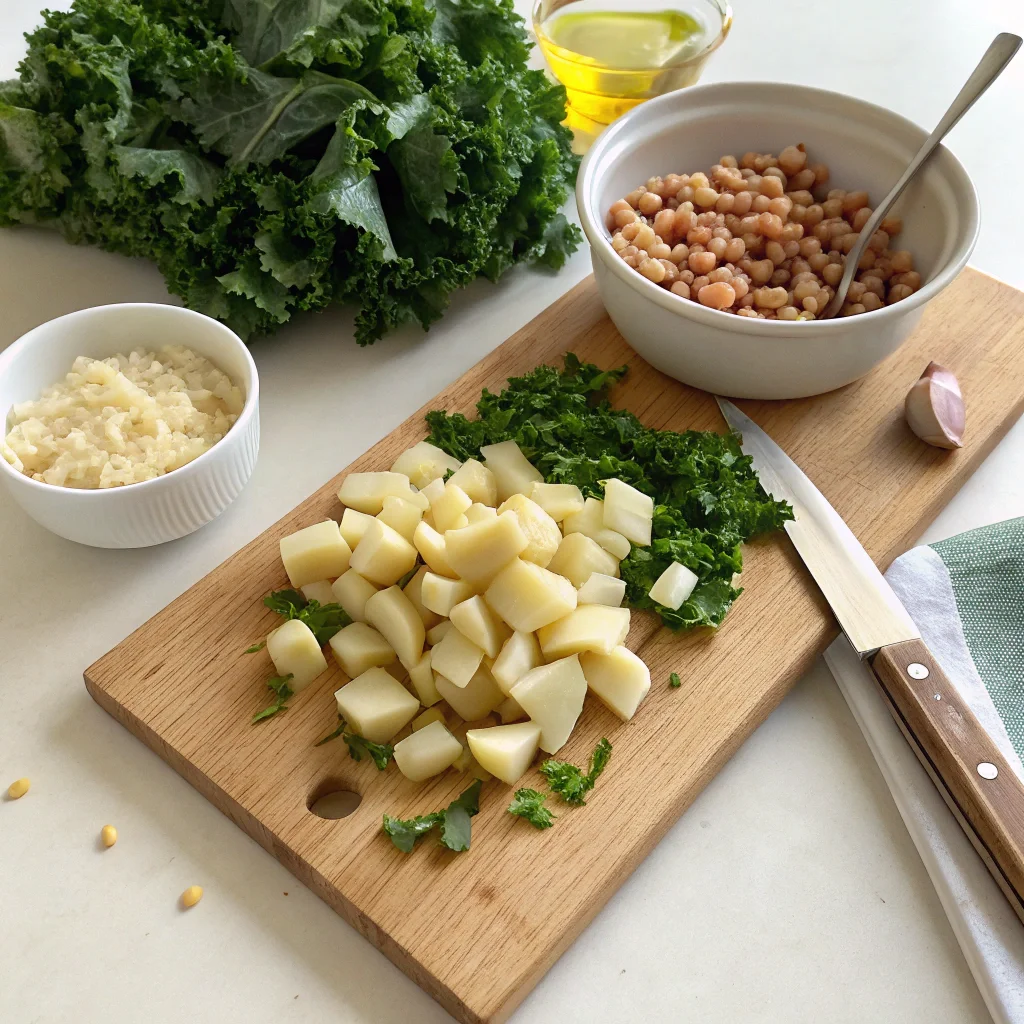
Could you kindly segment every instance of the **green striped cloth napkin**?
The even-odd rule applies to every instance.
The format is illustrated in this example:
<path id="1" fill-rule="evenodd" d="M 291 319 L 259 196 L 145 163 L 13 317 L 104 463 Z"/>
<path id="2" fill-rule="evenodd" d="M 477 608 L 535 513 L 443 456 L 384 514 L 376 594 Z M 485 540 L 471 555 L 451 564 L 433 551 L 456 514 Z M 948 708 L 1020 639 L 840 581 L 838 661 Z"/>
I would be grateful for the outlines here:
<path id="1" fill-rule="evenodd" d="M 944 564 L 952 589 L 965 642 L 976 670 L 1005 728 L 1009 740 L 1019 757 L 1024 761 L 1024 517 L 960 534 L 930 546 Z"/>
<path id="2" fill-rule="evenodd" d="M 885 576 L 912 616 L 930 650 L 1014 770 L 1024 777 L 1024 517 L 963 533 L 933 545 L 914 548 L 895 561 Z M 1024 929 L 889 715 L 870 672 L 842 636 L 826 652 L 825 659 L 860 726 L 929 875 L 989 1011 L 998 1024 L 1024 1023 Z"/>

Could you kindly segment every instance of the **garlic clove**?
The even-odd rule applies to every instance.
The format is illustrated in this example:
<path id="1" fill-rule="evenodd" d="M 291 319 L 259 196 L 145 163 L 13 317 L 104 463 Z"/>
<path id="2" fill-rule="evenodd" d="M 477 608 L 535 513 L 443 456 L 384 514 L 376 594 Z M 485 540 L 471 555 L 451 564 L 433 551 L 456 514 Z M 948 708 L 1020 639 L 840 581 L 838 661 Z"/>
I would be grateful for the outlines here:
<path id="1" fill-rule="evenodd" d="M 965 409 L 958 381 L 953 373 L 935 362 L 930 362 L 921 376 L 908 393 L 905 403 L 905 416 L 912 431 L 922 440 L 931 445 L 946 449 L 961 448 L 965 424 Z"/>

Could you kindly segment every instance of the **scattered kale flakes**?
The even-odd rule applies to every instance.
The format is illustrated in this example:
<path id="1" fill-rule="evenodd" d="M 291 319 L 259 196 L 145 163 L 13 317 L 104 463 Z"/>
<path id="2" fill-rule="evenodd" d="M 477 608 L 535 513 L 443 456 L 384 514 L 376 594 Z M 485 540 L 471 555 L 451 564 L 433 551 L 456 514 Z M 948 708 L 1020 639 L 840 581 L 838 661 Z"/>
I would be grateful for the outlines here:
<path id="1" fill-rule="evenodd" d="M 282 590 L 272 592 L 264 598 L 264 605 L 286 620 L 297 619 L 305 623 L 313 633 L 320 645 L 324 646 L 338 631 L 353 621 L 337 602 L 321 606 L 316 600 L 308 600 L 297 590 L 287 588 Z M 260 648 L 255 645 L 244 653 L 253 653 Z"/>
<path id="2" fill-rule="evenodd" d="M 529 788 L 519 788 L 515 793 L 512 801 L 507 809 L 510 814 L 523 818 L 540 831 L 552 827 L 555 817 L 545 805 L 546 798 L 544 794 Z"/>
<path id="3" fill-rule="evenodd" d="M 440 844 L 455 852 L 464 852 L 470 848 L 471 836 L 471 818 L 479 812 L 479 798 L 482 782 L 476 779 L 464 792 L 445 809 L 425 815 L 403 820 L 384 814 L 382 828 L 397 849 L 404 853 L 410 853 L 418 839 L 440 826 Z"/>
<path id="4" fill-rule="evenodd" d="M 294 676 L 289 675 L 278 677 L 271 677 L 267 682 L 267 687 L 274 693 L 274 698 L 269 706 L 253 716 L 251 723 L 256 724 L 269 718 L 286 709 L 288 700 L 293 695 L 293 691 L 288 684 Z"/>
<path id="5" fill-rule="evenodd" d="M 549 759 L 542 763 L 539 770 L 547 781 L 550 788 L 566 802 L 580 807 L 585 804 L 584 796 L 593 789 L 599 776 L 603 773 L 611 757 L 612 746 L 606 738 L 602 738 L 596 746 L 591 758 L 589 772 L 585 773 L 578 767 L 568 762 Z"/>
<path id="6" fill-rule="evenodd" d="M 477 419 L 438 410 L 427 413 L 428 440 L 460 460 L 478 457 L 480 446 L 513 439 L 548 482 L 576 484 L 585 495 L 603 499 L 603 480 L 616 476 L 652 497 L 655 505 L 651 546 L 633 548 L 619 568 L 627 585 L 626 600 L 633 608 L 652 609 L 672 630 L 719 625 L 741 590 L 733 585 L 733 576 L 742 570 L 741 542 L 778 529 L 793 516 L 789 503 L 775 501 L 763 491 L 749 457 L 743 455 L 737 436 L 706 431 L 679 432 L 647 428 L 631 413 L 613 408 L 607 390 L 625 375 L 627 367 L 603 371 L 566 354 L 562 371 L 545 365 L 510 381 L 498 395 L 485 390 L 477 406 Z M 680 562 L 699 576 L 695 590 L 677 611 L 654 603 L 647 592 L 672 561 Z"/>
<path id="7" fill-rule="evenodd" d="M 530 44 L 511 0 L 74 0 L 69 11 L 44 11 L 15 79 L 0 83 L 0 226 L 30 224 L 55 226 L 70 241 L 153 261 L 185 305 L 224 321 L 244 338 L 272 331 L 296 314 L 343 302 L 356 305 L 356 341 L 365 345 L 407 322 L 427 327 L 444 313 L 453 292 L 481 275 L 493 281 L 522 260 L 557 269 L 578 244 L 579 233 L 559 211 L 572 187 L 578 162 L 571 152 L 571 132 L 564 128 L 565 90 L 528 65 Z"/>

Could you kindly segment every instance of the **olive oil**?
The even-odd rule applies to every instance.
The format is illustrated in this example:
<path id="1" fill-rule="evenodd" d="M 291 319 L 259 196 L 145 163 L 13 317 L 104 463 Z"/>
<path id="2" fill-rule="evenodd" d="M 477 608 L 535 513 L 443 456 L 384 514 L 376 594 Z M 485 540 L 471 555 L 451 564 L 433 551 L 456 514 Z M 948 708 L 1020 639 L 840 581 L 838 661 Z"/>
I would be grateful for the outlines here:
<path id="1" fill-rule="evenodd" d="M 696 83 L 710 53 L 730 29 L 732 16 L 727 5 L 704 0 L 677 0 L 676 4 L 662 0 L 577 0 L 555 7 L 555 3 L 541 3 L 542 17 L 536 24 L 538 42 L 554 75 L 567 89 L 569 110 L 566 124 L 585 132 L 604 126 L 645 99 Z"/>

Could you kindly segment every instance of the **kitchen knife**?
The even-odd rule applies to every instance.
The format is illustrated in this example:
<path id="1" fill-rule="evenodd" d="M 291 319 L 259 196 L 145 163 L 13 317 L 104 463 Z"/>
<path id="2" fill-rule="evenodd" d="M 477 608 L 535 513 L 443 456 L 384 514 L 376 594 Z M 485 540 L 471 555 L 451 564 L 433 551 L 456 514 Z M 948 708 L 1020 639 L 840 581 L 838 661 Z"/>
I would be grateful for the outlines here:
<path id="1" fill-rule="evenodd" d="M 796 549 L 830 605 L 839 625 L 861 658 L 868 660 L 891 713 L 1018 915 L 1024 922 L 1024 786 L 927 648 L 909 614 L 849 528 L 807 476 L 766 433 L 730 401 L 716 399 L 729 428 L 741 436 L 742 451 L 751 457 L 764 489 L 776 499 L 790 501 L 796 518 L 784 525 Z"/>

